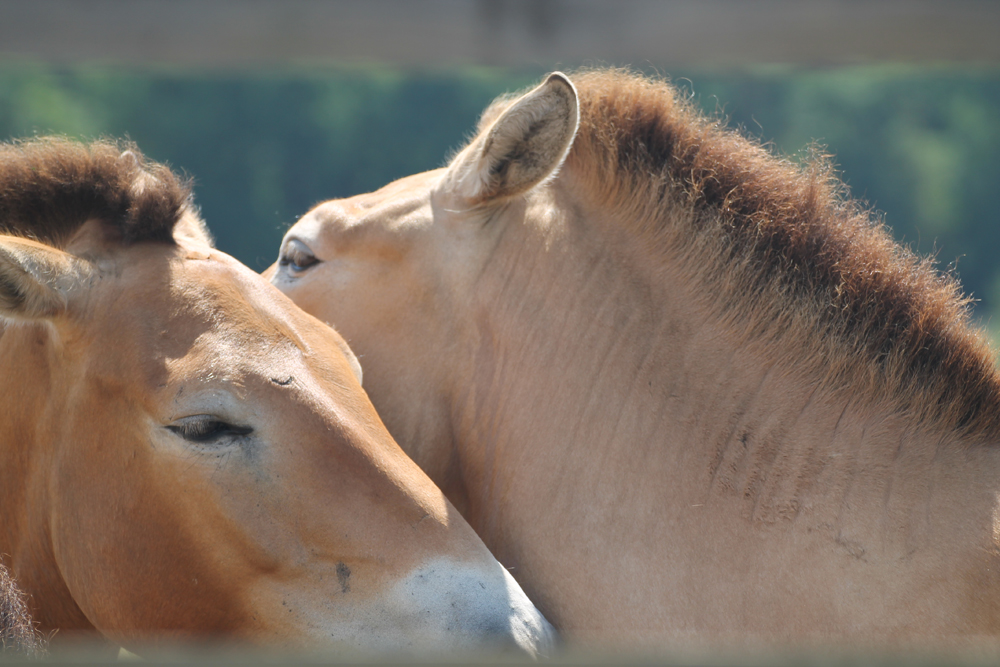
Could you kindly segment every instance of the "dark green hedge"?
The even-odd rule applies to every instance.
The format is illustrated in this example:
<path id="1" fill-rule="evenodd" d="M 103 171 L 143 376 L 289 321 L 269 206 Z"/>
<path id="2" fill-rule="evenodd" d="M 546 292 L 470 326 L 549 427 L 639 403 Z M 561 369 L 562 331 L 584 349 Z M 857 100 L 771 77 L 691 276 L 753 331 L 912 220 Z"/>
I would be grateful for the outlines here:
<path id="1" fill-rule="evenodd" d="M 439 166 L 472 128 L 481 110 L 495 95 L 530 84 L 544 73 L 470 69 L 441 72 L 413 72 L 367 67 L 222 73 L 82 67 L 62 68 L 22 63 L 0 63 L 0 138 L 55 133 L 84 137 L 129 135 L 148 154 L 194 176 L 197 199 L 220 247 L 260 271 L 274 259 L 282 231 L 312 204 L 323 199 L 372 190 L 397 177 Z M 987 318 L 1000 304 L 1000 218 L 994 193 L 1000 190 L 1000 68 L 926 68 L 878 66 L 828 70 L 756 69 L 741 73 L 673 72 L 672 77 L 710 113 L 722 113 L 745 132 L 774 143 L 776 150 L 793 155 L 814 139 L 828 148 L 854 193 L 880 211 L 901 240 L 937 257 L 945 268 L 954 265 L 967 288 L 981 300 L 976 314 Z"/>

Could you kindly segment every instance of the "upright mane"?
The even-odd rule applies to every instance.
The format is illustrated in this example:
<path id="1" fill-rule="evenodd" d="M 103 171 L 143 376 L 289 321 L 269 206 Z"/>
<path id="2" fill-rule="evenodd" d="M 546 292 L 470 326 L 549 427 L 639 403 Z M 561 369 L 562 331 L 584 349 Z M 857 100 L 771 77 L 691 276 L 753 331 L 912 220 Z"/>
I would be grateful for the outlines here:
<path id="1" fill-rule="evenodd" d="M 59 247 L 87 220 L 98 219 L 120 235 L 121 242 L 128 244 L 140 241 L 171 241 L 174 227 L 190 204 L 190 188 L 166 166 L 147 160 L 131 142 L 103 140 L 85 144 L 62 138 L 47 137 L 0 144 L 0 233 L 31 237 Z"/>
<path id="2" fill-rule="evenodd" d="M 580 98 L 580 127 L 566 167 L 585 181 L 593 206 L 606 212 L 609 223 L 628 226 L 653 252 L 682 263 L 703 289 L 706 303 L 736 331 L 744 332 L 741 342 L 767 350 L 773 359 L 794 358 L 797 369 L 806 369 L 826 387 L 909 414 L 925 424 L 952 429 L 976 439 L 1000 437 L 1000 382 L 992 353 L 982 333 L 970 324 L 970 300 L 963 295 L 957 280 L 895 242 L 877 218 L 851 198 L 822 155 L 802 166 L 779 157 L 697 110 L 668 83 L 621 70 L 582 71 L 572 77 Z"/>
<path id="3" fill-rule="evenodd" d="M 5 566 L 0 562 L 0 655 L 19 655 L 36 657 L 44 651 L 43 641 L 38 635 L 28 614 L 24 599 L 24 594 L 18 589 Z"/>

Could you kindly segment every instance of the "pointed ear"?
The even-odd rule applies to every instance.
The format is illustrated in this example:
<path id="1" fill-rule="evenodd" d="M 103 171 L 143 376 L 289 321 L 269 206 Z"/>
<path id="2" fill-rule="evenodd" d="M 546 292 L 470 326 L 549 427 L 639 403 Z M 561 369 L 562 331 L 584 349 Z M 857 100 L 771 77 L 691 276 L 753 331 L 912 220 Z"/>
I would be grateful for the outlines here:
<path id="1" fill-rule="evenodd" d="M 52 247 L 26 239 L 8 236 L 0 236 L 0 319 L 11 321 L 29 321 L 52 317 L 65 311 L 72 293 L 80 288 L 91 271 L 85 261 Z"/>
<path id="2" fill-rule="evenodd" d="M 490 199 L 512 197 L 523 193 L 555 175 L 568 153 L 579 126 L 579 108 L 576 89 L 565 75 L 557 72 L 552 74 L 539 86 L 515 101 L 486 129 L 481 132 L 452 162 L 444 185 L 458 196 L 480 203 Z"/>
<path id="3" fill-rule="evenodd" d="M 210 247 L 214 247 L 214 239 L 205 222 L 195 212 L 188 210 L 182 216 L 174 226 L 173 231 L 174 239 L 183 238 L 191 239 L 204 244 Z"/>
<path id="4" fill-rule="evenodd" d="M 349 346 L 338 333 L 338 338 L 342 342 L 338 343 L 342 352 L 346 358 L 359 384 L 363 386 L 363 370 L 357 357 Z"/>

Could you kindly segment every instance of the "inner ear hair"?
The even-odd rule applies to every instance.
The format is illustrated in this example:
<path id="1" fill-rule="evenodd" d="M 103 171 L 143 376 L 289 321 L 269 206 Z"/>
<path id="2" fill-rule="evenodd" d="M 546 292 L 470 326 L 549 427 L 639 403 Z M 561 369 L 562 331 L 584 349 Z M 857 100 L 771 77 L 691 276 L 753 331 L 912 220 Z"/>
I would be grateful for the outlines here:
<path id="1" fill-rule="evenodd" d="M 59 250 L 31 240 L 7 236 L 0 236 L 0 318 L 11 320 L 34 320 L 52 317 L 66 310 L 70 295 L 88 272 L 85 262 Z"/>
<path id="2" fill-rule="evenodd" d="M 555 176 L 569 152 L 579 124 L 579 107 L 575 88 L 566 76 L 558 72 L 550 75 L 543 83 L 510 104 L 485 131 L 454 159 L 450 168 L 449 185 L 461 196 L 480 202 L 495 198 L 507 198 L 521 194 Z"/>

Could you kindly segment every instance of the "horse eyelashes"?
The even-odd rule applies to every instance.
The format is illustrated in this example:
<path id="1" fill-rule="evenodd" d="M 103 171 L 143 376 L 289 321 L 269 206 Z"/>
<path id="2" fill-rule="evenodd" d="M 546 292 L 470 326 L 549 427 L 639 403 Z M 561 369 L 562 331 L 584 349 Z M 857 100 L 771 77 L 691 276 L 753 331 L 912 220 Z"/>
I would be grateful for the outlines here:
<path id="1" fill-rule="evenodd" d="M 206 416 L 200 416 L 184 419 L 177 423 L 167 426 L 169 430 L 189 441 L 202 444 L 209 443 L 228 437 L 246 436 L 254 431 L 251 427 L 233 425 L 223 421 Z"/>

